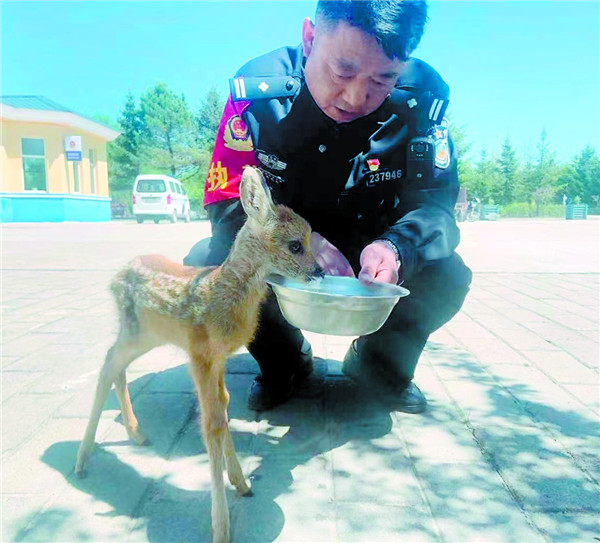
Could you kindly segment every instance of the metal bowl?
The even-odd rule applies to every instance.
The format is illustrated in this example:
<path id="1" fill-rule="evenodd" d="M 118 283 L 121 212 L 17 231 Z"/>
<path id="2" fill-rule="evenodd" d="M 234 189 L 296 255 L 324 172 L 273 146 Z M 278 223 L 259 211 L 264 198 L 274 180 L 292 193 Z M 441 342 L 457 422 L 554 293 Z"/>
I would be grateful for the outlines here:
<path id="1" fill-rule="evenodd" d="M 326 276 L 322 279 L 306 283 L 278 275 L 270 275 L 267 279 L 276 295 L 280 309 L 288 322 L 297 327 L 307 331 L 330 335 L 357 336 L 375 332 L 385 323 L 392 310 L 400 298 L 408 295 L 409 291 L 403 287 L 382 283 L 363 284 L 357 278 L 337 276 Z"/>

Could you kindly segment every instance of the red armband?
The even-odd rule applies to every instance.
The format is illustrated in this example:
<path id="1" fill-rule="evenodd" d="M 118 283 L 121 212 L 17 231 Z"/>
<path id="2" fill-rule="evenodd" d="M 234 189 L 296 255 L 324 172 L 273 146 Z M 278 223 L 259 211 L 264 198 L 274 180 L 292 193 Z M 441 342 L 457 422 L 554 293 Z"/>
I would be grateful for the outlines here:
<path id="1" fill-rule="evenodd" d="M 239 102 L 233 103 L 230 95 L 227 101 L 217 132 L 213 154 L 205 183 L 204 206 L 220 201 L 239 197 L 239 185 L 244 167 L 248 165 L 257 165 L 254 149 L 249 130 L 241 115 L 250 102 Z"/>

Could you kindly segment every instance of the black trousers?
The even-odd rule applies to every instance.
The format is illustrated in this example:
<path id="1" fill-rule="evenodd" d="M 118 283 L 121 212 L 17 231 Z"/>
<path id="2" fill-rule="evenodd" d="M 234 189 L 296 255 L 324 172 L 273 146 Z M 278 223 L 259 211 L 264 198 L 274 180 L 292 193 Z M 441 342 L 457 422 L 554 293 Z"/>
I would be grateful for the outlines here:
<path id="1" fill-rule="evenodd" d="M 368 364 L 370 369 L 392 384 L 398 384 L 412 380 L 420 356 L 430 334 L 448 322 L 460 309 L 468 292 L 472 274 L 455 252 L 449 258 L 437 261 L 427 266 L 419 273 L 403 284 L 410 292 L 409 296 L 400 299 L 383 327 L 375 333 L 359 338 L 358 345 L 361 360 Z M 300 348 L 304 339 L 300 330 L 292 326 L 283 318 L 274 294 L 270 292 L 261 310 L 258 329 L 254 341 L 246 347 L 258 363 L 265 381 L 273 386 L 286 381 L 294 374 L 300 362 Z M 207 238 L 194 245 L 184 260 L 184 264 L 194 266 L 219 265 L 224 261 L 231 245 L 221 243 L 215 238 Z"/>

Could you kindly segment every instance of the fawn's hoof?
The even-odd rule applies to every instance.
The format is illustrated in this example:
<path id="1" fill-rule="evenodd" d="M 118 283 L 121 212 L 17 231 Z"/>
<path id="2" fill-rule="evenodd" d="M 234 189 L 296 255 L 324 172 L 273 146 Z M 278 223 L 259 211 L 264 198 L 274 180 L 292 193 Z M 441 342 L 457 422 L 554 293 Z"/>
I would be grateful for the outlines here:
<path id="1" fill-rule="evenodd" d="M 87 472 L 85 468 L 78 468 L 76 467 L 74 471 L 75 474 L 78 479 L 85 479 L 87 476 Z"/>
<path id="2" fill-rule="evenodd" d="M 252 489 L 249 489 L 244 493 L 240 495 L 245 498 L 249 498 L 254 496 L 254 491 L 253 493 Z"/>

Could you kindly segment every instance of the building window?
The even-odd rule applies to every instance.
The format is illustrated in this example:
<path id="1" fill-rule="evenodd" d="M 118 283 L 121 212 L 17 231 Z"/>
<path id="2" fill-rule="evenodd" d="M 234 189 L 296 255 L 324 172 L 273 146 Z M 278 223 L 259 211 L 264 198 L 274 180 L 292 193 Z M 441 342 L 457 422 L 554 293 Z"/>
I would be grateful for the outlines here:
<path id="1" fill-rule="evenodd" d="M 47 185 L 44 139 L 22 138 L 22 157 L 23 163 L 24 185 L 24 190 L 41 191 L 47 191 Z"/>
<path id="2" fill-rule="evenodd" d="M 92 148 L 89 151 L 90 176 L 90 188 L 91 194 L 96 194 L 97 190 L 96 189 L 96 167 L 95 152 Z"/>

